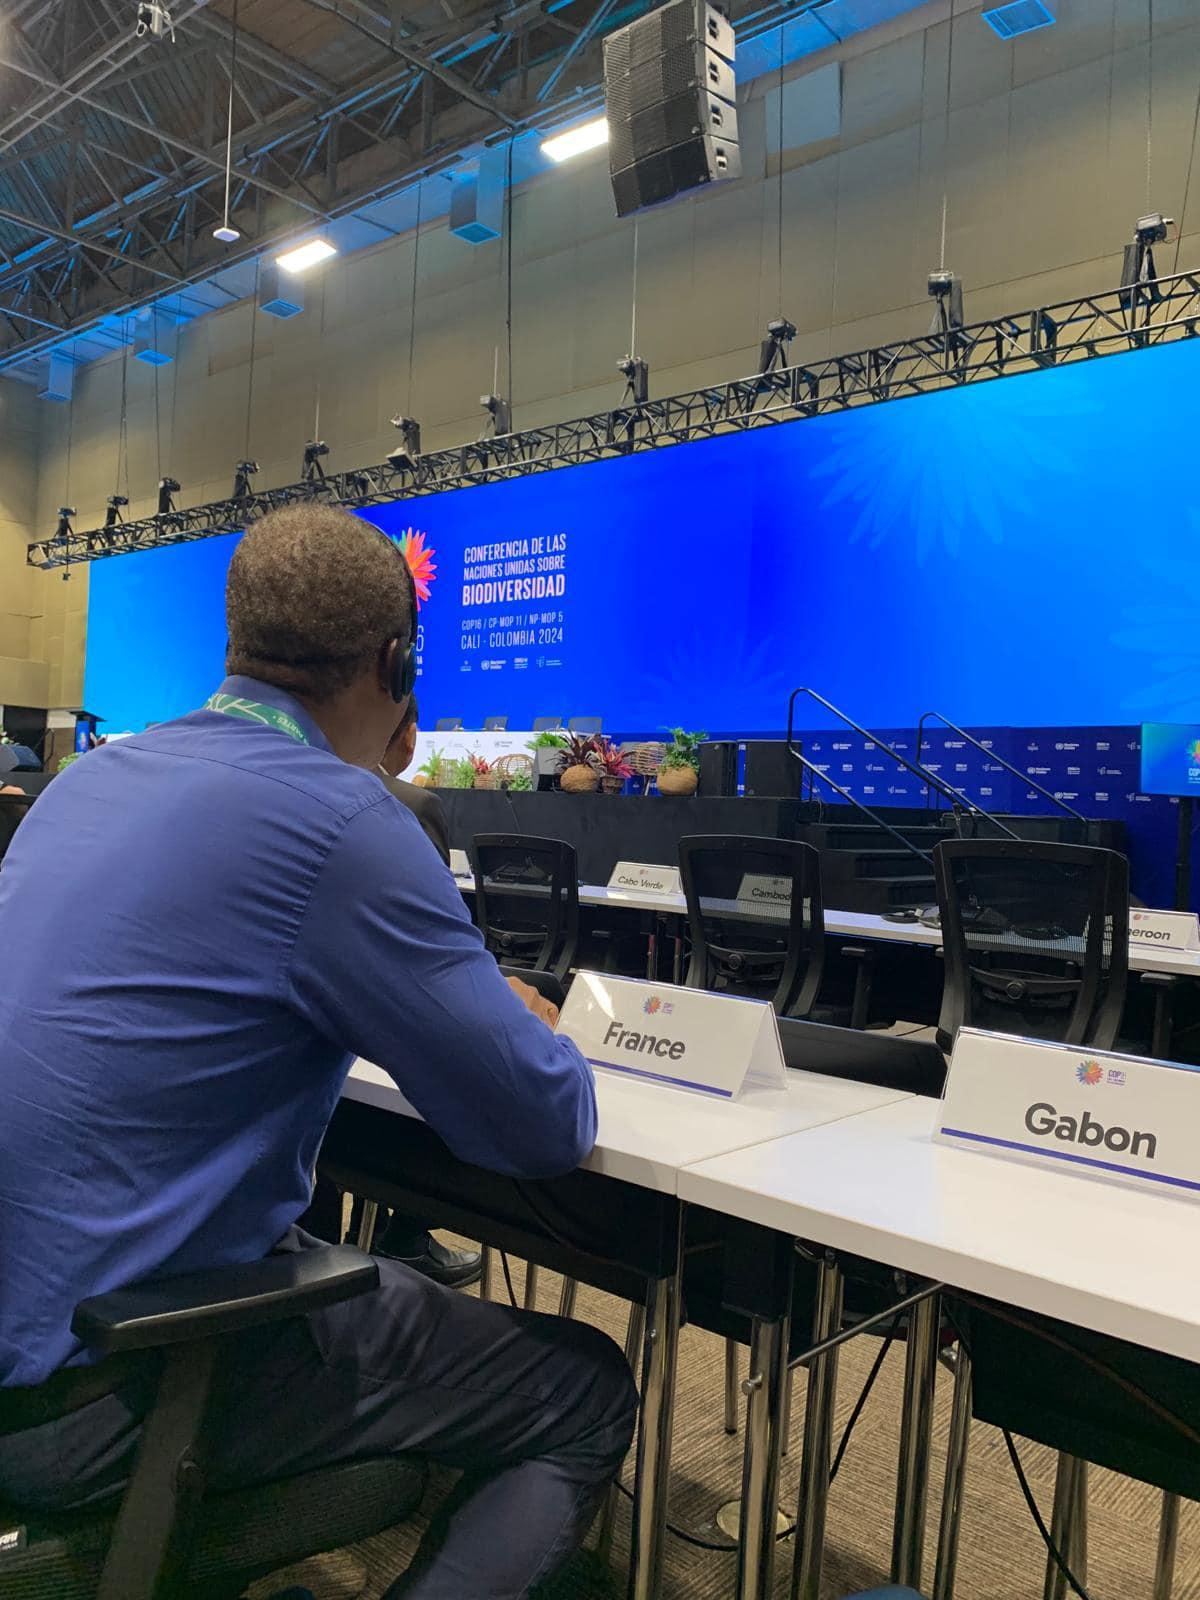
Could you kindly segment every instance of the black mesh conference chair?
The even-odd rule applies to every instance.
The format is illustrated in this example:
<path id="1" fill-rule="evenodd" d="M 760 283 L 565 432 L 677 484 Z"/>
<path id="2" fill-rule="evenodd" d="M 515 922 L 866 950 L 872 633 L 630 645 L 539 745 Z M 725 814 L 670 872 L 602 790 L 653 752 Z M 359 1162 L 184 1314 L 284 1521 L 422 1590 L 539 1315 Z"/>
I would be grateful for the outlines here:
<path id="1" fill-rule="evenodd" d="M 578 868 L 575 849 L 565 841 L 515 834 L 486 834 L 474 836 L 472 851 L 475 869 L 477 923 L 488 947 L 502 964 L 550 972 L 564 981 L 575 962 L 579 936 Z"/>
<path id="2" fill-rule="evenodd" d="M 588 716 L 584 715 L 571 717 L 567 724 L 569 732 L 584 735 L 594 735 L 602 732 L 602 718 L 598 716 Z"/>
<path id="3" fill-rule="evenodd" d="M 563 722 L 561 716 L 550 715 L 535 717 L 532 726 L 533 732 L 548 731 L 555 731 L 563 728 Z"/>
<path id="4" fill-rule="evenodd" d="M 951 1419 L 934 1594 L 938 1600 L 953 1600 L 970 1419 L 975 1418 L 1059 1452 L 1050 1536 L 1079 1583 L 1087 1587 L 1087 1486 L 1089 1462 L 1163 1490 L 1155 1573 L 1137 1592 L 1152 1600 L 1171 1600 L 1181 1497 L 1200 1500 L 1200 1392 L 1193 1363 L 1033 1313 L 982 1300 L 966 1301 L 951 1294 L 946 1304 L 961 1335 Z M 1066 1600 L 1069 1591 L 1065 1575 L 1048 1555 L 1044 1591 L 1045 1600 Z"/>
<path id="5" fill-rule="evenodd" d="M 1101 1049 L 1113 1048 L 1125 1000 L 1128 968 L 1129 875 L 1127 858 L 1113 851 L 1087 846 L 1021 841 L 954 840 L 940 843 L 933 852 L 945 959 L 945 985 L 937 1038 L 948 1051 L 960 1027 L 969 1026 Z"/>
<path id="6" fill-rule="evenodd" d="M 483 732 L 507 731 L 509 719 L 507 715 L 497 715 L 484 718 Z"/>
<path id="7" fill-rule="evenodd" d="M 146 1360 L 160 1373 L 131 1480 L 119 1502 L 54 1516 L 0 1501 L 0 1594 L 7 1600 L 197 1600 L 232 1600 L 254 1581 L 310 1555 L 351 1544 L 402 1521 L 420 1501 L 424 1474 L 419 1464 L 397 1457 L 356 1460 L 236 1491 L 206 1493 L 204 1423 L 211 1382 L 234 1341 L 245 1331 L 369 1293 L 378 1285 L 378 1265 L 350 1246 L 337 1246 L 269 1257 L 259 1262 L 154 1281 L 93 1298 L 78 1306 L 72 1325 L 77 1336 L 101 1357 L 125 1364 Z M 14 1411 L 32 1393 L 0 1390 L 0 1428 L 24 1421 Z"/>
<path id="8" fill-rule="evenodd" d="M 0 861 L 1 863 L 20 823 L 35 800 L 33 796 L 21 797 L 0 795 Z"/>
<path id="9" fill-rule="evenodd" d="M 435 732 L 448 732 L 461 730 L 463 726 L 462 717 L 442 717 L 435 722 Z"/>
<path id="10" fill-rule="evenodd" d="M 825 946 L 819 851 L 799 841 L 726 835 L 684 837 L 679 844 L 680 875 L 687 904 L 691 951 L 685 986 L 769 1000 L 780 1016 L 806 1017 L 813 1009 L 824 973 Z"/>

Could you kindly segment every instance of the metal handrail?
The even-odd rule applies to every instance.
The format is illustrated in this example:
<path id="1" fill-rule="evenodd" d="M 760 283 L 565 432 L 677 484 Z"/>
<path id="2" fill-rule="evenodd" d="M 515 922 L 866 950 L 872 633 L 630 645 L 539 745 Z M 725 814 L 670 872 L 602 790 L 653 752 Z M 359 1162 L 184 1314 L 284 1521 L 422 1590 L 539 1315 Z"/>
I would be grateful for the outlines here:
<path id="1" fill-rule="evenodd" d="M 961 738 L 1064 811 L 1086 825 L 1089 820 L 1068 804 L 993 750 L 989 750 L 982 742 L 937 711 L 926 711 L 920 718 L 917 729 L 917 747 L 919 756 L 922 745 L 924 728 L 927 719 L 936 718 L 949 730 Z"/>
<path id="2" fill-rule="evenodd" d="M 962 810 L 985 819 L 1001 833 L 1014 840 L 1019 838 L 1018 834 L 982 807 L 954 789 L 920 763 L 911 761 L 868 729 L 858 724 L 838 707 L 811 688 L 802 687 L 794 690 L 789 701 L 789 741 L 793 722 L 793 707 L 798 696 L 805 695 L 813 699 L 856 733 L 871 741 L 900 765 L 946 797 L 956 812 Z"/>
<path id="3" fill-rule="evenodd" d="M 795 743 L 793 735 L 793 709 L 795 697 L 795 692 L 790 700 L 787 735 L 787 748 L 789 753 L 811 777 L 826 784 L 846 802 L 871 820 L 873 824 L 887 832 L 909 853 L 915 856 L 927 867 L 932 867 L 932 856 L 923 851 L 873 810 L 821 770 L 819 766 L 806 757 Z"/>

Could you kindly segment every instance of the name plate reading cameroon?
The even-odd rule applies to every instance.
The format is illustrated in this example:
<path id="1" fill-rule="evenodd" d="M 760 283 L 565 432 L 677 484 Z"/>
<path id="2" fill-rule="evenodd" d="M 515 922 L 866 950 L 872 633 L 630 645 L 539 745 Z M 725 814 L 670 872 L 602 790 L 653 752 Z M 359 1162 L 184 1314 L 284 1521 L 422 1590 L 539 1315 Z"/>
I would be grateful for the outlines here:
<path id="1" fill-rule="evenodd" d="M 1200 920 L 1196 913 L 1143 909 L 1130 911 L 1129 937 L 1131 947 L 1140 947 L 1195 952 L 1200 951 Z"/>
<path id="2" fill-rule="evenodd" d="M 450 870 L 456 879 L 473 879 L 474 874 L 467 854 L 464 850 L 451 848 L 450 853 Z"/>
<path id="3" fill-rule="evenodd" d="M 572 1039 L 594 1067 L 729 1099 L 736 1098 L 747 1084 L 780 1088 L 787 1082 L 775 1011 L 766 1003 L 696 990 L 581 971 L 576 977 L 560 1016 L 558 1030 Z"/>
<path id="4" fill-rule="evenodd" d="M 643 892 L 651 892 L 674 895 L 681 892 L 680 875 L 677 868 L 626 861 L 618 861 L 608 881 L 608 889 Z"/>
<path id="5" fill-rule="evenodd" d="M 1181 1065 L 986 1032 L 966 1027 L 958 1034 L 934 1138 L 938 1142 L 1187 1197 L 1200 1198 L 1200 1072 Z"/>

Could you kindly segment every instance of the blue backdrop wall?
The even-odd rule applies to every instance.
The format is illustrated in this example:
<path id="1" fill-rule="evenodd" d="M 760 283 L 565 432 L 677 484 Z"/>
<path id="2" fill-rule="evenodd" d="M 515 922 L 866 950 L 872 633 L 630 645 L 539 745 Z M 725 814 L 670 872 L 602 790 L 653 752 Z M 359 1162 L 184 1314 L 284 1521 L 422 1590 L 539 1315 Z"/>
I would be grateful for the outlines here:
<path id="1" fill-rule="evenodd" d="M 540 713 L 600 713 L 611 730 L 646 733 L 669 722 L 726 731 L 781 729 L 792 686 L 808 682 L 872 726 L 909 726 L 932 705 L 965 724 L 1029 727 L 1200 720 L 1200 520 L 1190 474 L 1200 350 L 1186 343 L 597 464 L 374 508 L 368 516 L 392 535 L 419 534 L 428 594 L 422 606 L 421 696 L 425 718 L 457 713 L 470 725 L 502 711 L 519 727 Z M 219 678 L 224 639 L 222 588 L 232 536 L 96 563 L 92 568 L 85 700 L 115 729 L 135 729 L 198 705 Z"/>

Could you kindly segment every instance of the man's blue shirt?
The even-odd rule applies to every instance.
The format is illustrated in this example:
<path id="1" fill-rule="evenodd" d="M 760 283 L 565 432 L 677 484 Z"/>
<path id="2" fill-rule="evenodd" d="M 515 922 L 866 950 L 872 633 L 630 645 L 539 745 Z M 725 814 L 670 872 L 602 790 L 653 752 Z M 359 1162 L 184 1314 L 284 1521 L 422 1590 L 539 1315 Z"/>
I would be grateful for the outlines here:
<path id="1" fill-rule="evenodd" d="M 501 1172 L 544 1177 L 574 1168 L 593 1145 L 597 1118 L 591 1070 L 573 1045 L 551 1033 L 509 990 L 466 915 L 458 889 L 415 819 L 371 773 L 343 763 L 296 700 L 253 679 L 229 678 L 222 690 L 288 711 L 310 741 L 208 709 L 89 753 L 48 786 L 20 827 L 0 870 L 0 1385 L 34 1385 L 80 1354 L 69 1327 L 74 1307 L 83 1298 L 147 1278 L 262 1258 L 307 1206 L 317 1152 L 354 1054 L 378 1063 L 459 1157 Z"/>

